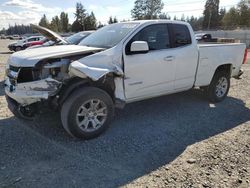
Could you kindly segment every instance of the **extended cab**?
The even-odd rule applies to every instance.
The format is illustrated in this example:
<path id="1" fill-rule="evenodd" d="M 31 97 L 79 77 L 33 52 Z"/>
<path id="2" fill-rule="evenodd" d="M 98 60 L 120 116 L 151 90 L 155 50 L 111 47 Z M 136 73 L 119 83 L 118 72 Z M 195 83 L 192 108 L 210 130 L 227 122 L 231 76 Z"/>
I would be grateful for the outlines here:
<path id="1" fill-rule="evenodd" d="M 79 45 L 66 45 L 47 47 L 14 53 L 8 60 L 6 74 L 5 91 L 10 110 L 18 117 L 31 118 L 39 112 L 40 106 L 49 105 L 56 109 L 60 110 L 62 125 L 69 134 L 75 137 L 88 139 L 98 136 L 107 128 L 113 116 L 115 107 L 122 107 L 127 103 L 188 90 L 195 87 L 200 87 L 207 94 L 210 101 L 215 102 L 220 102 L 226 97 L 230 86 L 230 77 L 238 78 L 242 74 L 241 65 L 247 52 L 245 44 L 207 44 L 197 45 L 194 33 L 190 25 L 184 22 L 159 20 L 137 21 L 113 24 L 102 28 L 83 40 Z"/>

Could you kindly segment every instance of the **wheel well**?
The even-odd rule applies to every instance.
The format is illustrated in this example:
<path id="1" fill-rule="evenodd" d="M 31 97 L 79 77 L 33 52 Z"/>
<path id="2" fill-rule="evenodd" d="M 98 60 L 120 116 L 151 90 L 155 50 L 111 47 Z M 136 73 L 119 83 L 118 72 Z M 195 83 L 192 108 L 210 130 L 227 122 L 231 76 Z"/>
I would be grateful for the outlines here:
<path id="1" fill-rule="evenodd" d="M 217 68 L 215 72 L 216 73 L 222 71 L 226 72 L 226 74 L 227 72 L 229 76 L 231 76 L 232 66 L 232 64 L 223 64 L 225 65 L 221 65 L 218 67 Z"/>
<path id="2" fill-rule="evenodd" d="M 97 81 L 93 81 L 89 79 L 83 79 L 76 77 L 71 79 L 64 83 L 59 93 L 58 94 L 59 98 L 55 100 L 57 100 L 57 105 L 61 106 L 66 99 L 77 89 L 80 87 L 92 86 L 95 87 L 99 88 L 107 92 L 111 97 L 114 102 L 115 100 L 115 96 L 114 92 L 115 90 L 115 85 L 113 75 L 106 75 Z"/>

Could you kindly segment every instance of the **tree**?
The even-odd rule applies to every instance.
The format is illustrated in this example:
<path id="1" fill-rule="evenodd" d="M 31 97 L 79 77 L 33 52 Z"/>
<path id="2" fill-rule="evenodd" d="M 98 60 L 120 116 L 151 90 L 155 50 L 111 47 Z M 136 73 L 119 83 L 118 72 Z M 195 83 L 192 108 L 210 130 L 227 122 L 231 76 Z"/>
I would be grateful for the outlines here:
<path id="1" fill-rule="evenodd" d="M 161 0 L 146 0 L 146 19 L 154 19 L 158 18 L 161 13 L 162 8 L 163 10 L 164 4 Z"/>
<path id="2" fill-rule="evenodd" d="M 61 32 L 62 30 L 61 26 L 61 22 L 58 16 L 54 16 L 56 17 L 53 17 L 50 25 L 50 29 L 56 32 Z"/>
<path id="3" fill-rule="evenodd" d="M 118 21 L 116 17 L 112 18 L 112 16 L 110 16 L 109 19 L 108 23 L 110 24 L 117 23 L 118 23 Z"/>
<path id="4" fill-rule="evenodd" d="M 219 24 L 219 5 L 220 1 L 218 0 L 207 0 L 205 6 L 204 13 L 203 11 L 204 18 L 203 23 L 203 27 L 208 29 L 212 28 L 216 28 Z"/>
<path id="5" fill-rule="evenodd" d="M 241 0 L 239 4 L 238 5 L 238 10 L 240 14 L 239 17 L 239 25 L 242 26 L 248 26 L 249 28 L 250 24 L 250 7 L 246 0 Z"/>
<path id="6" fill-rule="evenodd" d="M 136 19 L 137 20 L 141 20 L 145 18 L 146 12 L 146 0 L 136 0 L 134 3 L 134 7 L 131 11 L 132 18 Z"/>
<path id="7" fill-rule="evenodd" d="M 104 27 L 106 25 L 103 25 L 99 20 L 97 27 L 97 29 Z"/>
<path id="8" fill-rule="evenodd" d="M 159 19 L 164 19 L 171 20 L 171 17 L 166 13 L 162 13 L 159 15 Z"/>
<path id="9" fill-rule="evenodd" d="M 161 13 L 162 8 L 163 10 L 164 4 L 161 0 L 136 0 L 134 4 L 134 8 L 131 10 L 131 14 L 132 16 L 135 20 L 150 19 L 154 19 L 159 18 L 159 16 Z"/>
<path id="10" fill-rule="evenodd" d="M 4 28 L 0 31 L 1 34 L 11 35 L 16 34 L 22 35 L 23 34 L 31 33 L 35 33 L 34 32 L 31 26 L 30 25 L 28 26 L 22 25 L 18 25 L 14 24 L 16 25 L 12 26 L 9 25 L 9 27 L 6 31 Z"/>
<path id="11" fill-rule="evenodd" d="M 226 9 L 225 8 L 221 8 L 219 12 L 219 26 L 222 26 L 222 21 L 226 13 Z"/>
<path id="12" fill-rule="evenodd" d="M 61 28 L 62 32 L 68 32 L 69 30 L 69 23 L 68 14 L 64 12 L 61 12 L 60 17 L 61 24 Z"/>
<path id="13" fill-rule="evenodd" d="M 109 19 L 108 24 L 112 24 L 113 22 L 112 16 L 110 16 Z"/>
<path id="14" fill-rule="evenodd" d="M 76 14 L 75 12 L 76 21 L 72 24 L 76 23 L 74 24 L 80 24 L 74 28 L 78 29 L 80 29 L 76 31 L 84 31 L 85 29 L 85 20 L 87 16 L 86 10 L 83 5 L 80 2 L 76 4 Z"/>
<path id="15" fill-rule="evenodd" d="M 80 22 L 79 24 L 78 20 L 76 20 L 72 23 L 71 30 L 73 32 L 77 32 L 81 31 L 82 28 Z"/>
<path id="16" fill-rule="evenodd" d="M 191 16 L 189 20 L 187 20 L 187 21 L 192 27 L 195 31 L 197 30 L 201 30 L 202 29 L 203 17 L 199 17 L 199 18 L 192 16 Z"/>
<path id="17" fill-rule="evenodd" d="M 91 12 L 91 14 L 86 17 L 85 22 L 85 29 L 88 30 L 95 30 L 97 26 L 96 22 L 96 18 L 93 12 Z"/>
<path id="18" fill-rule="evenodd" d="M 48 21 L 46 16 L 45 13 L 39 22 L 39 25 L 43 27 L 48 28 L 49 26 L 49 21 Z"/>
<path id="19" fill-rule="evenodd" d="M 181 19 L 181 21 L 185 21 L 185 16 L 186 15 L 182 14 Z"/>
<path id="20" fill-rule="evenodd" d="M 250 5 L 249 1 L 243 0 L 241 0 L 239 4 L 238 4 L 236 8 L 234 7 L 233 7 L 226 13 L 225 14 L 222 20 L 222 23 L 225 29 L 233 29 L 239 27 L 250 27 L 250 18 L 249 20 L 250 14 Z"/>
<path id="21" fill-rule="evenodd" d="M 118 23 L 118 21 L 116 17 L 114 17 L 113 22 L 114 23 Z"/>
<path id="22" fill-rule="evenodd" d="M 239 13 L 235 7 L 232 7 L 225 15 L 222 20 L 222 23 L 225 29 L 232 28 L 236 28 L 238 26 L 239 20 L 239 15 L 240 17 Z"/>

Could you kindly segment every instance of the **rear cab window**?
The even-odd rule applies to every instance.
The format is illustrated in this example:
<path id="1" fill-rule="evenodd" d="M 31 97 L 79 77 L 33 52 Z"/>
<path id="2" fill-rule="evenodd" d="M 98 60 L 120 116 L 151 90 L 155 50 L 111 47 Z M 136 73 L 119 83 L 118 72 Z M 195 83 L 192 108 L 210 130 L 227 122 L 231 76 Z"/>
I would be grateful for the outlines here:
<path id="1" fill-rule="evenodd" d="M 171 24 L 172 32 L 172 38 L 171 36 L 172 40 L 173 48 L 181 47 L 183 46 L 190 45 L 192 42 L 190 32 L 187 26 L 183 24 Z"/>

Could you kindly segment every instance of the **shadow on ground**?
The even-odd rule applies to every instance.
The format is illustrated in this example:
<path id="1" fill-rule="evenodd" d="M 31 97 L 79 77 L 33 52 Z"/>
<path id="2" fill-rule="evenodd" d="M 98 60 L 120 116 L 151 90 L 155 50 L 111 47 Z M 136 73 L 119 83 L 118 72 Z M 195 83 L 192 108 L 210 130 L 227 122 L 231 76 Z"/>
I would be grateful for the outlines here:
<path id="1" fill-rule="evenodd" d="M 3 96 L 5 94 L 4 91 L 4 81 L 0 81 L 0 96 Z"/>
<path id="2" fill-rule="evenodd" d="M 15 52 L 11 52 L 10 51 L 6 52 L 0 52 L 0 54 L 6 55 L 7 54 L 13 54 Z"/>
<path id="3" fill-rule="evenodd" d="M 5 187 L 14 184 L 21 187 L 115 187 L 124 185 L 169 163 L 178 157 L 188 146 L 218 134 L 222 133 L 250 120 L 250 111 L 240 99 L 229 97 L 223 102 L 211 107 L 198 91 L 192 91 L 173 95 L 167 96 L 127 105 L 124 110 L 116 112 L 116 116 L 111 126 L 105 134 L 93 140 L 87 141 L 82 141 L 73 139 L 68 136 L 60 125 L 59 115 L 54 113 L 47 113 L 39 117 L 34 122 L 25 122 L 12 118 L 0 120 L 0 134 L 1 140 L 0 147 L 2 151 L 1 156 L 0 166 L 6 166 L 5 173 L 0 173 L 0 181 Z M 21 177 L 20 181 L 14 182 L 17 177 Z"/>

